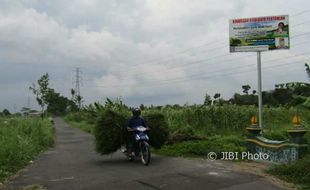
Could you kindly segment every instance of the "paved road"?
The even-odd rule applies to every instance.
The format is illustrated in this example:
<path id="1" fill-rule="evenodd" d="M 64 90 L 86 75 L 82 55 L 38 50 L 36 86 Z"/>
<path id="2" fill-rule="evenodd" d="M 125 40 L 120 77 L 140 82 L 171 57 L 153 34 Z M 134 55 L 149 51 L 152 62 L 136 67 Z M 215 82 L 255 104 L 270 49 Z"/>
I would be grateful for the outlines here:
<path id="1" fill-rule="evenodd" d="M 151 164 L 147 167 L 142 165 L 139 161 L 131 162 L 126 160 L 124 156 L 119 152 L 109 156 L 101 156 L 95 153 L 93 144 L 94 140 L 91 135 L 69 126 L 60 118 L 55 118 L 56 136 L 56 147 L 44 153 L 31 165 L 24 170 L 13 180 L 7 185 L 13 189 L 34 184 L 41 184 L 49 190 L 59 190 L 63 189 L 68 190 L 89 189 L 93 190 L 100 189 L 105 189 L 109 190 L 118 189 L 146 190 L 163 189 L 175 189 L 179 190 L 188 189 L 194 190 L 205 189 L 239 190 L 246 189 L 272 190 L 281 189 L 266 181 L 263 177 L 247 173 L 235 172 L 230 166 L 230 162 L 212 161 L 208 161 L 196 159 L 171 158 L 159 156 L 152 157 Z"/>

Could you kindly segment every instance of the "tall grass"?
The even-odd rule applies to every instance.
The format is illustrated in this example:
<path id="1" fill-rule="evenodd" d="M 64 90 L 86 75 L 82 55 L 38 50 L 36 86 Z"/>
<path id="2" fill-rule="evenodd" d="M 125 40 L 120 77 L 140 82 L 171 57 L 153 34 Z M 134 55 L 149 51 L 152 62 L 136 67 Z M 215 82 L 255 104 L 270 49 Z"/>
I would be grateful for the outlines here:
<path id="1" fill-rule="evenodd" d="M 161 110 L 157 110 L 149 109 L 145 112 L 161 112 L 166 116 L 170 130 L 175 131 L 181 128 L 186 127 L 190 127 L 196 131 L 201 132 L 205 135 L 225 134 L 238 133 L 236 134 L 244 133 L 246 127 L 250 125 L 250 118 L 255 115 L 257 115 L 257 108 L 253 106 L 238 106 L 234 105 L 214 106 L 203 106 L 197 105 L 195 106 L 186 106 L 177 109 L 169 107 L 167 108 L 161 108 Z M 282 107 L 276 108 L 264 108 L 263 113 L 264 127 L 267 129 L 286 129 L 292 126 L 291 121 L 293 117 L 297 112 L 294 108 L 290 109 Z M 305 126 L 310 124 L 310 110 L 299 110 L 298 113 L 301 117 Z"/>
<path id="2" fill-rule="evenodd" d="M 47 119 L 43 120 L 40 118 L 0 118 L 0 181 L 2 181 L 7 177 L 13 174 L 22 168 L 32 160 L 42 151 L 49 147 L 53 145 L 53 129 L 51 123 Z"/>
<path id="3" fill-rule="evenodd" d="M 150 114 L 163 114 L 167 120 L 169 129 L 172 134 L 184 128 L 189 128 L 194 131 L 195 135 L 202 136 L 203 137 L 217 135 L 246 134 L 245 128 L 249 126 L 251 117 L 257 114 L 258 109 L 254 106 L 240 106 L 234 105 L 212 106 L 195 105 L 189 106 L 186 105 L 181 107 L 173 107 L 169 106 L 158 108 L 154 107 L 148 108 L 142 112 L 142 116 Z M 289 108 L 283 107 L 269 108 L 265 107 L 263 110 L 263 118 L 266 135 L 271 138 L 275 137 L 275 139 L 281 140 L 287 137 L 286 130 L 292 126 L 291 120 L 295 114 L 300 114 L 304 126 L 310 126 L 310 111 L 305 109 L 299 109 L 297 112 L 296 108 Z M 90 133 L 92 127 L 101 111 L 108 107 L 110 108 L 109 104 L 104 106 L 97 103 L 95 108 L 94 106 L 90 106 L 82 112 L 78 113 L 72 113 L 66 116 L 66 121 L 71 122 L 79 122 L 81 125 L 75 124 L 75 125 Z M 115 111 L 130 114 L 128 107 L 122 104 L 110 103 Z"/>

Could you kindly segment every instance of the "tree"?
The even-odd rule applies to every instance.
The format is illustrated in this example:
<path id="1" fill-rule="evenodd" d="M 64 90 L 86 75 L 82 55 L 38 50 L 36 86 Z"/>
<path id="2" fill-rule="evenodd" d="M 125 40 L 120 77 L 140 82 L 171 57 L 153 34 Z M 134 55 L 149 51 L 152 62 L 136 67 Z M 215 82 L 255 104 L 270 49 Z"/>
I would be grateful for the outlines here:
<path id="1" fill-rule="evenodd" d="M 206 92 L 204 103 L 205 106 L 211 105 L 212 101 L 210 95 L 209 96 Z"/>
<path id="2" fill-rule="evenodd" d="M 75 90 L 73 89 L 71 89 L 71 100 L 74 101 L 75 94 Z"/>
<path id="3" fill-rule="evenodd" d="M 218 99 L 220 98 L 221 94 L 219 93 L 215 93 L 213 97 L 214 98 L 213 105 L 219 105 L 219 103 Z"/>
<path id="4" fill-rule="evenodd" d="M 82 101 L 82 97 L 78 96 L 75 95 L 75 92 L 72 88 L 71 92 L 72 98 L 76 99 L 74 100 L 70 100 L 66 97 L 62 96 L 53 89 L 49 87 L 49 77 L 48 73 L 45 73 L 37 82 L 37 84 L 31 84 L 33 85 L 28 88 L 35 94 L 38 104 L 40 105 L 42 109 L 42 113 L 44 113 L 46 107 L 47 112 L 57 115 L 59 115 L 63 114 L 67 111 L 76 111 L 78 108 L 76 104 L 76 102 L 80 103 Z"/>
<path id="5" fill-rule="evenodd" d="M 310 79 L 310 68 L 309 64 L 305 63 L 306 71 L 309 81 Z"/>
<path id="6" fill-rule="evenodd" d="M 60 95 L 59 93 L 56 93 L 54 89 L 50 89 L 47 96 L 48 96 L 47 99 L 48 104 L 47 107 L 47 112 L 50 113 L 57 115 L 61 115 L 66 113 L 67 110 L 68 112 L 69 107 L 73 112 L 72 108 L 72 104 L 74 104 L 72 101 L 65 97 Z"/>
<path id="7" fill-rule="evenodd" d="M 76 102 L 78 106 L 79 111 L 81 108 L 81 107 L 83 100 L 82 101 L 83 97 L 79 95 L 76 95 Z"/>
<path id="8" fill-rule="evenodd" d="M 41 107 L 42 111 L 42 115 L 44 112 L 45 107 L 48 102 L 47 101 L 47 96 L 50 90 L 48 86 L 49 84 L 49 77 L 48 73 L 46 73 L 37 81 L 38 87 L 33 83 L 29 88 L 34 94 L 38 103 Z"/>
<path id="9" fill-rule="evenodd" d="M 140 110 L 142 110 L 142 111 L 146 109 L 145 105 L 144 104 L 140 104 L 139 108 L 140 106 Z"/>
<path id="10" fill-rule="evenodd" d="M 255 95 L 257 91 L 255 89 L 254 91 L 253 89 L 252 94 Z"/>
<path id="11" fill-rule="evenodd" d="M 10 111 L 8 109 L 4 109 L 2 112 L 2 113 L 4 116 L 8 116 L 11 115 Z"/>
<path id="12" fill-rule="evenodd" d="M 216 99 L 220 98 L 221 94 L 219 93 L 215 93 L 214 98 L 215 99 Z"/>
<path id="13" fill-rule="evenodd" d="M 71 99 L 76 105 L 76 106 L 78 109 L 79 110 L 81 109 L 81 105 L 83 101 L 83 99 L 82 101 L 83 97 L 77 94 L 75 90 L 73 89 L 71 89 Z"/>
<path id="14" fill-rule="evenodd" d="M 250 85 L 246 84 L 248 85 L 244 85 L 242 86 L 243 92 L 244 93 L 248 95 L 248 91 L 251 89 Z"/>

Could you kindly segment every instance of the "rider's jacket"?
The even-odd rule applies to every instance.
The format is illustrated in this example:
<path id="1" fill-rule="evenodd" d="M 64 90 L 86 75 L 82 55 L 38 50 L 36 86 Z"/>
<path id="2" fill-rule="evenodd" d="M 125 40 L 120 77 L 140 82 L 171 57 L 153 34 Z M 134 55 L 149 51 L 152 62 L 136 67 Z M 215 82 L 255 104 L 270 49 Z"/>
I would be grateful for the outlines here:
<path id="1" fill-rule="evenodd" d="M 133 117 L 129 119 L 126 127 L 135 128 L 139 126 L 142 126 L 147 127 L 144 119 L 140 117 Z"/>

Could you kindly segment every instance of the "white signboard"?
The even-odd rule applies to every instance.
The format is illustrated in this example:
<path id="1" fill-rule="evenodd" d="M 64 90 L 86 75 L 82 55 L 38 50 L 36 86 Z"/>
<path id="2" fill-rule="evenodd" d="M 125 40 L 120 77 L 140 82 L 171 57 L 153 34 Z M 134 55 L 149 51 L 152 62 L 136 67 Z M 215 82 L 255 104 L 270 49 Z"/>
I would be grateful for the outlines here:
<path id="1" fill-rule="evenodd" d="M 263 51 L 283 49 L 289 49 L 290 45 L 289 40 L 289 19 L 288 15 L 282 15 L 278 16 L 257 17 L 251 18 L 232 19 L 229 21 L 230 47 L 230 52 L 250 52 Z"/>

